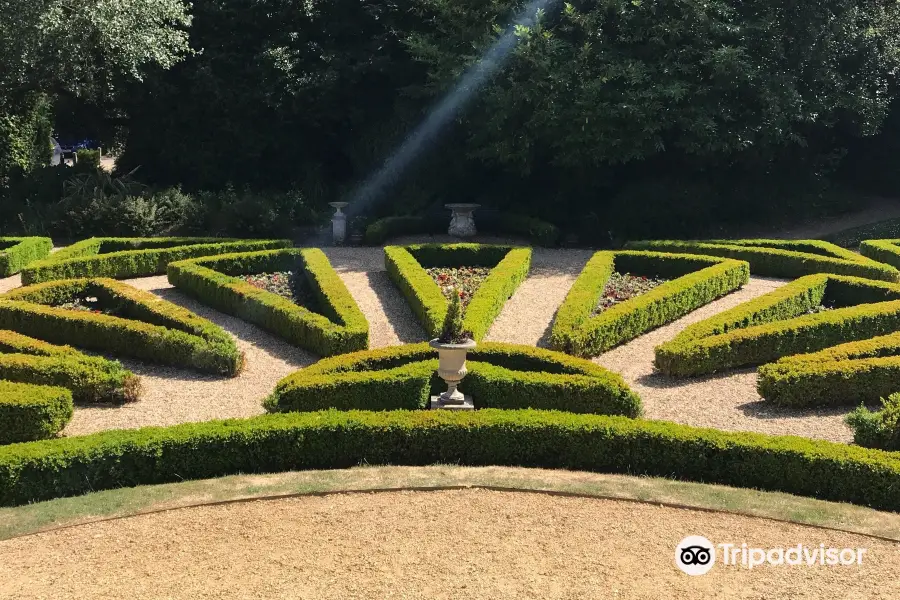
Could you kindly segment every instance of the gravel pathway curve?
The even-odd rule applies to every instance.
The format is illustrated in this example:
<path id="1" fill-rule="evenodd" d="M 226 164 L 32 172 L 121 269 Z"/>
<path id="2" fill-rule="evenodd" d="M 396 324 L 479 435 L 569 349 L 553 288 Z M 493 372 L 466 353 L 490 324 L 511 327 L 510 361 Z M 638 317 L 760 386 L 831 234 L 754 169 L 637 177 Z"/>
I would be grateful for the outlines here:
<path id="1" fill-rule="evenodd" d="M 594 252 L 590 250 L 563 250 L 539 248 L 533 248 L 532 263 L 529 275 L 507 302 L 502 311 L 491 327 L 485 339 L 489 341 L 505 342 L 528 345 L 547 346 L 552 323 L 557 310 L 574 282 Z"/>
<path id="2" fill-rule="evenodd" d="M 385 270 L 383 250 L 379 248 L 342 248 L 332 247 L 322 249 L 356 301 L 369 323 L 370 348 L 376 348 L 423 341 L 428 338 L 405 300 L 390 280 Z"/>
<path id="3" fill-rule="evenodd" d="M 125 429 L 149 426 L 163 426 L 216 419 L 248 417 L 264 413 L 260 401 L 274 389 L 280 379 L 302 367 L 313 363 L 318 358 L 275 337 L 248 323 L 206 307 L 177 292 L 168 282 L 165 276 L 129 280 L 125 282 L 184 307 L 221 326 L 235 337 L 238 346 L 246 355 L 246 368 L 237 378 L 219 377 L 131 360 L 121 360 L 123 364 L 142 378 L 145 392 L 138 402 L 121 406 L 76 407 L 75 414 L 63 433 L 68 436 L 86 434 L 108 429 Z"/>
<path id="4" fill-rule="evenodd" d="M 736 431 L 754 431 L 776 435 L 795 435 L 841 442 L 852 441 L 851 431 L 843 424 L 843 418 L 853 407 L 842 407 L 808 410 L 778 408 L 762 400 L 756 392 L 756 369 L 733 370 L 707 377 L 679 378 L 662 375 L 653 369 L 654 347 L 673 338 L 687 326 L 755 298 L 784 285 L 785 281 L 751 276 L 750 283 L 740 290 L 711 303 L 668 325 L 653 331 L 595 358 L 595 362 L 620 374 L 643 400 L 646 418 L 674 421 L 690 425 Z"/>
<path id="5" fill-rule="evenodd" d="M 747 517 L 609 500 L 469 489 L 450 491 L 328 495 L 188 508 L 86 525 L 0 542 L 0 598 L 249 598 L 429 598 L 565 599 L 598 598 L 686 599 L 709 598 L 898 598 L 900 545 L 863 536 Z M 702 534 L 713 542 L 769 548 L 807 547 L 866 548 L 862 564 L 846 566 L 725 566 L 720 555 L 709 574 L 687 577 L 672 564 L 676 546 L 685 536 Z"/>
<path id="6" fill-rule="evenodd" d="M 0 294 L 8 292 L 22 285 L 20 273 L 12 276 L 4 278 L 0 278 Z"/>

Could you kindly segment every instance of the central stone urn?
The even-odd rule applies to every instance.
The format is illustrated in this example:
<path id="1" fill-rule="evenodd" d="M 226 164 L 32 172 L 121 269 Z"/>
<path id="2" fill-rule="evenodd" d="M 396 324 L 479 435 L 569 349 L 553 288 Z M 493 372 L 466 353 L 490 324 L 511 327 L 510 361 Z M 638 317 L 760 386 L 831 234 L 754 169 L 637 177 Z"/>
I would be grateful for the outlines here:
<path id="1" fill-rule="evenodd" d="M 438 374 L 449 388 L 432 402 L 432 406 L 436 408 L 449 408 L 453 407 L 466 408 L 471 404 L 471 399 L 467 404 L 467 397 L 459 391 L 458 386 L 467 373 L 466 364 L 466 353 L 477 346 L 476 342 L 470 339 L 460 343 L 442 343 L 439 338 L 430 341 L 431 347 L 437 350 L 439 358 Z"/>
<path id="2" fill-rule="evenodd" d="M 455 203 L 453 204 L 445 204 L 445 208 L 451 210 L 451 221 L 448 230 L 449 235 L 463 238 L 472 237 L 477 234 L 473 213 L 481 205 L 473 203 Z"/>

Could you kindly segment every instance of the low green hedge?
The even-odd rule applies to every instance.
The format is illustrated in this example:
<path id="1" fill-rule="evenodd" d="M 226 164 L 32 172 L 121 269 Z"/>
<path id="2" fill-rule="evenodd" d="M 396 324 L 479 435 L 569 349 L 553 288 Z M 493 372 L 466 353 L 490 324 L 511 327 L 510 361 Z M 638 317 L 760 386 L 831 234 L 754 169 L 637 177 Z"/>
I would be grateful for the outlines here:
<path id="1" fill-rule="evenodd" d="M 782 357 L 816 351 L 842 343 L 866 339 L 900 330 L 900 285 L 866 279 L 826 274 L 803 277 L 756 299 L 688 327 L 672 340 L 656 348 L 656 365 L 662 372 L 672 375 L 695 375 L 711 373 L 723 369 L 764 364 Z M 839 308 L 811 314 L 823 301 L 835 303 Z"/>
<path id="2" fill-rule="evenodd" d="M 467 355 L 468 372 L 460 388 L 472 397 L 477 408 L 523 408 L 556 409 L 571 412 L 639 416 L 642 410 L 640 398 L 631 391 L 620 376 L 588 361 L 533 347 L 495 343 L 482 343 Z M 426 408 L 431 395 L 437 395 L 447 387 L 437 376 L 436 351 L 425 343 L 353 353 L 324 360 L 283 378 L 264 405 L 269 412 L 312 411 L 333 408 L 341 409 L 388 410 Z"/>
<path id="3" fill-rule="evenodd" d="M 398 246 L 385 247 L 385 264 L 388 275 L 407 301 L 428 335 L 434 337 L 438 336 L 449 305 L 439 287 L 424 269 L 435 267 L 491 267 L 491 272 L 472 297 L 464 313 L 464 329 L 471 331 L 475 340 L 480 341 L 486 334 L 507 301 L 527 276 L 531 262 L 531 249 L 496 245 L 472 244 L 421 244 L 402 247 Z"/>
<path id="4" fill-rule="evenodd" d="M 255 324 L 293 344 L 325 357 L 368 348 L 369 330 L 368 322 L 345 285 L 321 250 L 313 248 L 301 249 L 288 249 L 224 255 L 172 263 L 168 270 L 168 280 L 179 289 L 207 305 Z M 321 313 L 312 311 L 288 299 L 254 286 L 234 275 L 282 271 L 302 272 L 316 299 Z"/>
<path id="5" fill-rule="evenodd" d="M 46 259 L 30 265 L 21 273 L 24 285 L 54 280 L 96 277 L 123 279 L 165 274 L 168 263 L 193 258 L 229 253 L 290 247 L 290 240 L 241 240 L 218 238 L 92 238 L 78 242 L 60 250 Z"/>
<path id="6" fill-rule="evenodd" d="M 594 356 L 657 327 L 671 322 L 703 305 L 740 287 L 749 280 L 749 268 L 746 262 L 702 256 L 634 251 L 610 252 L 600 251 L 592 257 L 576 280 L 556 314 L 550 337 L 550 347 L 577 356 Z M 646 293 L 610 308 L 597 315 L 593 314 L 607 282 L 614 271 L 627 273 L 675 278 Z"/>
<path id="7" fill-rule="evenodd" d="M 858 446 L 894 451 L 900 450 L 900 393 L 893 393 L 884 401 L 881 410 L 875 411 L 869 411 L 865 406 L 861 406 L 847 416 L 846 422 L 854 432 L 854 441 Z"/>
<path id="8" fill-rule="evenodd" d="M 485 410 L 463 413 L 450 411 L 322 412 L 275 414 L 252 418 L 184 424 L 175 427 L 103 432 L 91 435 L 0 447 L 0 505 L 16 505 L 122 487 L 217 477 L 239 473 L 268 473 L 304 469 L 344 468 L 362 464 L 410 465 L 445 464 L 541 467 L 657 476 L 782 492 L 870 506 L 882 510 L 900 510 L 900 454 L 801 438 L 727 432 L 631 418 L 528 410 Z"/>
<path id="9" fill-rule="evenodd" d="M 850 405 L 875 402 L 900 389 L 900 332 L 865 340 L 846 343 L 813 353 L 796 355 L 782 358 L 776 362 L 761 366 L 758 370 L 758 391 L 764 399 L 780 404 L 794 406 Z"/>
<path id="10" fill-rule="evenodd" d="M 862 277 L 893 282 L 900 281 L 900 271 L 893 266 L 881 263 L 828 242 L 817 240 L 783 240 L 750 239 L 738 240 L 678 241 L 673 240 L 627 242 L 627 249 L 711 255 L 748 261 L 752 275 L 757 275 L 784 278 L 795 278 L 811 274 L 826 273 Z"/>
<path id="11" fill-rule="evenodd" d="M 487 218 L 476 218 L 478 231 L 488 233 L 505 234 L 523 237 L 535 245 L 551 247 L 557 245 L 560 237 L 560 231 L 555 225 L 532 217 L 510 213 L 500 213 Z M 446 233 L 450 219 L 431 216 L 394 216 L 380 219 L 370 224 L 366 229 L 364 239 L 367 245 L 381 245 L 390 239 L 404 235 Z"/>
<path id="12" fill-rule="evenodd" d="M 81 348 L 175 366 L 193 368 L 200 371 L 233 376 L 238 374 L 243 366 L 243 354 L 238 350 L 232 337 L 218 326 L 188 310 L 143 291 L 111 279 L 79 279 L 47 282 L 16 289 L 0 297 L 0 327 L 58 344 L 72 344 Z M 103 306 L 114 308 L 121 317 L 52 306 L 85 297 L 96 297 Z"/>
<path id="13" fill-rule="evenodd" d="M 896 268 L 900 268 L 900 239 L 875 239 L 862 241 L 859 246 L 860 254 L 873 260 L 890 265 Z"/>
<path id="14" fill-rule="evenodd" d="M 52 248 L 52 240 L 47 237 L 0 237 L 0 277 L 8 277 L 14 275 L 33 262 L 38 261 L 48 256 Z"/>
<path id="15" fill-rule="evenodd" d="M 59 387 L 0 381 L 0 444 L 7 444 L 45 439 L 53 436 L 62 430 L 73 414 L 73 399 L 69 390 Z"/>

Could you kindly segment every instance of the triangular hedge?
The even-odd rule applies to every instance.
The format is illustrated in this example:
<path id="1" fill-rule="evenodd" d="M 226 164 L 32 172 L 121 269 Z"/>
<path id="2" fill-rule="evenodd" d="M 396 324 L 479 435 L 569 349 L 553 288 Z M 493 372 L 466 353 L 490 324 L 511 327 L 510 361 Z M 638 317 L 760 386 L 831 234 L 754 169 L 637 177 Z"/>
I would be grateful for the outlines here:
<path id="1" fill-rule="evenodd" d="M 871 259 L 890 265 L 896 268 L 900 269 L 900 239 L 877 239 L 862 241 L 859 246 L 860 254 Z"/>

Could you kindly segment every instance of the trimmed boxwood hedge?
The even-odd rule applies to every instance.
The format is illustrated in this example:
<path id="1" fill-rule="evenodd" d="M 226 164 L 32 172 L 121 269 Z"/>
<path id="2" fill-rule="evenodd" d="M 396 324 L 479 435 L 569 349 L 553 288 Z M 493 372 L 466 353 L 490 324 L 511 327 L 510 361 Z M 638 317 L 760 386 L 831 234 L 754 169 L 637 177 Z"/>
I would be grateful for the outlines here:
<path id="1" fill-rule="evenodd" d="M 219 238 L 197 238 L 183 237 L 161 238 L 120 238 L 102 237 L 83 240 L 62 249 L 46 259 L 30 265 L 21 273 L 24 285 L 48 281 L 75 278 L 105 277 L 123 279 L 166 274 L 167 265 L 172 262 L 191 258 L 229 253 L 289 247 L 293 244 L 288 240 L 243 240 Z"/>
<path id="2" fill-rule="evenodd" d="M 672 340 L 657 347 L 655 364 L 662 372 L 672 375 L 695 375 L 711 373 L 717 370 L 768 363 L 782 357 L 821 350 L 841 343 L 866 339 L 900 330 L 900 285 L 867 279 L 827 274 L 805 276 L 765 295 L 688 327 Z M 824 301 L 830 302 L 841 308 L 808 314 Z"/>
<path id="3" fill-rule="evenodd" d="M 434 337 L 438 336 L 449 305 L 439 287 L 424 269 L 435 267 L 491 267 L 491 272 L 472 297 L 464 313 L 464 329 L 472 332 L 473 338 L 478 342 L 484 337 L 507 301 L 527 276 L 531 262 L 531 248 L 466 243 L 462 244 L 422 244 L 406 246 L 389 246 L 384 248 L 386 269 L 390 278 L 404 296 L 428 335 Z"/>
<path id="4" fill-rule="evenodd" d="M 224 476 L 239 473 L 268 473 L 304 469 L 345 468 L 361 464 L 422 465 L 441 463 L 555 468 L 655 476 L 776 491 L 864 505 L 883 510 L 900 511 L 900 454 L 810 439 L 717 431 L 657 421 L 550 411 L 489 409 L 464 413 L 451 411 L 320 412 L 275 414 L 252 418 L 106 432 L 85 436 L 10 445 L 0 448 L 0 505 L 16 505 L 113 488 Z"/>
<path id="5" fill-rule="evenodd" d="M 862 277 L 893 282 L 900 281 L 900 271 L 893 266 L 876 261 L 833 244 L 819 240 L 786 240 L 747 239 L 735 240 L 681 241 L 676 240 L 627 242 L 627 249 L 711 255 L 748 261 L 751 274 L 783 278 L 794 278 L 817 273 L 826 273 Z"/>
<path id="6" fill-rule="evenodd" d="M 52 248 L 52 240 L 47 237 L 0 237 L 0 277 L 9 277 L 21 271 L 24 267 L 49 255 Z"/>
<path id="7" fill-rule="evenodd" d="M 535 245 L 551 247 L 557 245 L 560 235 L 559 229 L 553 224 L 528 216 L 510 213 L 498 213 L 486 219 L 478 218 L 478 230 L 484 232 L 521 236 Z M 404 235 L 447 233 L 448 219 L 444 217 L 438 218 L 434 216 L 393 216 L 380 219 L 370 224 L 366 229 L 364 239 L 367 245 L 381 245 L 390 239 Z"/>
<path id="8" fill-rule="evenodd" d="M 467 355 L 468 374 L 463 381 L 462 390 L 473 397 L 476 408 L 531 408 L 564 410 L 569 412 L 623 415 L 634 417 L 641 415 L 641 401 L 620 376 L 588 361 L 533 347 L 496 343 L 482 343 Z M 426 408 L 431 395 L 439 395 L 447 386 L 438 378 L 436 352 L 426 343 L 422 343 L 354 353 L 323 360 L 282 379 L 264 405 L 269 412 L 310 411 L 332 408 L 342 409 L 387 410 Z"/>
<path id="9" fill-rule="evenodd" d="M 73 399 L 69 390 L 59 387 L 0 381 L 0 444 L 6 444 L 45 439 L 56 435 L 73 416 Z"/>
<path id="10" fill-rule="evenodd" d="M 719 297 L 739 288 L 749 280 L 749 267 L 746 262 L 705 256 L 634 251 L 608 252 L 603 251 L 595 253 L 576 280 L 556 314 L 550 337 L 550 347 L 577 356 L 594 356 L 655 328 L 671 322 Z M 673 279 L 644 294 L 611 307 L 597 315 L 593 314 L 607 281 L 614 271 L 636 274 L 660 276 Z"/>
<path id="11" fill-rule="evenodd" d="M 900 239 L 878 239 L 862 241 L 859 246 L 860 254 L 873 260 L 890 265 L 896 268 L 900 269 Z"/>
<path id="12" fill-rule="evenodd" d="M 188 310 L 110 278 L 52 281 L 16 289 L 0 297 L 0 327 L 58 344 L 71 344 L 91 350 L 213 373 L 234 376 L 240 372 L 244 359 L 231 336 L 218 326 Z M 52 306 L 85 297 L 96 297 L 101 305 L 115 308 L 122 317 Z"/>
<path id="13" fill-rule="evenodd" d="M 854 442 L 862 447 L 877 448 L 892 451 L 900 450 L 900 393 L 893 393 L 884 401 L 882 408 L 877 411 L 869 411 L 865 406 L 861 406 L 847 416 L 846 422 L 854 431 Z"/>
<path id="14" fill-rule="evenodd" d="M 345 285 L 321 250 L 313 248 L 277 250 L 231 254 L 172 263 L 168 270 L 168 279 L 176 287 L 205 304 L 255 324 L 297 346 L 325 356 L 335 355 L 367 348 L 369 331 L 368 322 Z M 236 277 L 236 275 L 283 271 L 301 271 L 316 298 L 321 315 L 286 298 L 256 287 Z"/>

